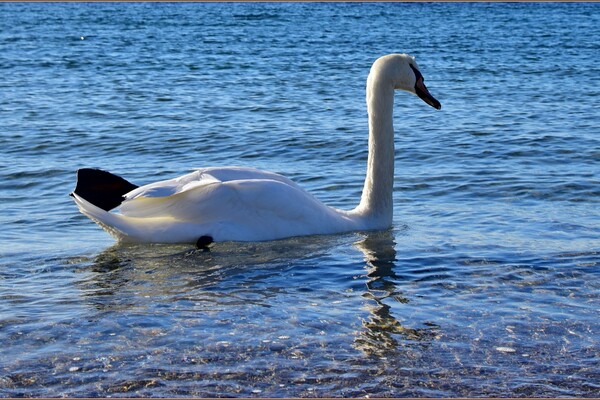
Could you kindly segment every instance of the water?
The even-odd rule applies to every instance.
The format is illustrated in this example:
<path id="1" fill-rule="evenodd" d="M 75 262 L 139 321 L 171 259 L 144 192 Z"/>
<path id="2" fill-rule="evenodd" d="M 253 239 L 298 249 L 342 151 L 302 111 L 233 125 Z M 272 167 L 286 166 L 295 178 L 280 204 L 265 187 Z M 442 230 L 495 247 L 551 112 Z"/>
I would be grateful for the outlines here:
<path id="1" fill-rule="evenodd" d="M 321 396 L 519 396 L 590 397 L 600 394 L 600 323 L 598 318 L 600 280 L 599 71 L 600 4 L 111 4 L 0 4 L 0 199 L 0 396 L 154 396 L 316 397 Z M 364 85 L 372 60 L 391 51 L 415 54 L 431 92 L 444 104 L 441 112 L 404 93 L 395 96 L 396 166 L 394 227 L 387 232 L 299 238 L 267 243 L 219 243 L 206 253 L 184 245 L 120 246 L 78 211 L 69 197 L 78 167 L 101 167 L 140 184 L 184 174 L 194 167 L 237 164 L 285 173 L 333 207 L 351 208 L 358 202 L 365 170 L 367 133 Z"/>

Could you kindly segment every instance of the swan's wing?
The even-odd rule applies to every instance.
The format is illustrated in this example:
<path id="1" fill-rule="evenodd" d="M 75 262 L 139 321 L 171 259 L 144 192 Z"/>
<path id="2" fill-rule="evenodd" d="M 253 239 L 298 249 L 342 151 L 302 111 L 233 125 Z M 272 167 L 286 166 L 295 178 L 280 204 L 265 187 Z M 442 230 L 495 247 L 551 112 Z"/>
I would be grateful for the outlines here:
<path id="1" fill-rule="evenodd" d="M 211 226 L 211 231 L 204 234 L 244 239 L 246 235 L 267 237 L 276 233 L 278 237 L 298 235 L 316 231 L 338 219 L 337 213 L 300 188 L 280 181 L 267 179 L 248 179 L 224 182 L 216 181 L 200 181 L 194 184 L 188 184 L 186 189 L 169 196 L 152 198 L 148 197 L 140 197 L 124 202 L 120 211 L 129 217 L 156 218 L 170 218 L 177 221 Z"/>
<path id="2" fill-rule="evenodd" d="M 204 221 L 208 219 L 221 218 L 234 210 L 247 207 L 248 209 L 265 207 L 278 209 L 273 202 L 283 198 L 305 196 L 316 200 L 289 179 L 275 173 L 248 168 L 232 167 L 202 169 L 174 179 L 162 181 L 142 186 L 126 194 L 125 200 L 120 207 L 120 212 L 125 216 L 146 218 L 153 217 L 170 217 L 182 220 Z M 287 195 L 274 195 L 286 191 Z"/>
<path id="3" fill-rule="evenodd" d="M 140 187 L 132 191 L 125 195 L 125 200 L 121 205 L 119 209 L 122 214 L 131 217 L 172 217 L 178 206 L 188 204 L 194 200 L 185 199 L 184 194 L 194 189 L 200 189 L 204 188 L 208 190 L 207 187 L 221 182 L 210 174 L 202 173 L 192 173 L 179 178 L 157 182 Z"/>
<path id="4" fill-rule="evenodd" d="M 124 195 L 125 200 L 132 200 L 138 198 L 157 198 L 170 196 L 185 190 L 187 184 L 205 184 L 210 182 L 217 181 L 217 179 L 211 175 L 206 173 L 202 170 L 199 170 L 180 177 L 156 182 L 139 187 L 131 191 Z"/>
<path id="5" fill-rule="evenodd" d="M 273 172 L 255 169 L 256 168 L 236 167 L 212 167 L 206 168 L 197 171 L 197 173 L 204 174 L 208 174 L 223 182 L 246 180 L 271 180 L 281 182 L 293 187 L 299 187 L 296 183 L 282 175 Z"/>
<path id="6" fill-rule="evenodd" d="M 149 198 L 165 197 L 176 194 L 194 187 L 216 182 L 223 182 L 253 179 L 262 179 L 279 181 L 293 187 L 298 187 L 296 183 L 281 175 L 272 172 L 259 170 L 254 168 L 234 167 L 213 167 L 209 168 L 198 169 L 193 172 L 187 174 L 176 178 L 161 181 L 141 186 L 124 195 L 125 200 L 131 200 L 142 197 Z"/>

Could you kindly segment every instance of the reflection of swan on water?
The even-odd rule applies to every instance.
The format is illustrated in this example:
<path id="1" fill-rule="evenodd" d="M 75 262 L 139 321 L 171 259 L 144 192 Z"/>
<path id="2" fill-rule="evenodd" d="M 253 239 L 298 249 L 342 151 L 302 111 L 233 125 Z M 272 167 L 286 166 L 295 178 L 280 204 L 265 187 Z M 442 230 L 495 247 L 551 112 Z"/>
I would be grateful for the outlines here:
<path id="1" fill-rule="evenodd" d="M 375 302 L 367 305 L 371 315 L 368 321 L 363 322 L 364 329 L 355 342 L 355 346 L 369 354 L 373 353 L 377 354 L 396 349 L 399 345 L 396 337 L 425 344 L 435 338 L 438 327 L 431 323 L 429 328 L 409 328 L 400 323 L 392 314 L 390 305 L 385 303 L 390 299 L 398 303 L 405 304 L 411 302 L 398 290 L 396 282 L 398 278 L 394 272 L 396 260 L 395 242 L 391 230 L 368 233 L 363 240 L 354 244 L 365 256 L 368 280 L 366 284 L 367 290 L 362 296 Z"/>
<path id="2" fill-rule="evenodd" d="M 367 171 L 361 201 L 355 209 L 347 211 L 326 206 L 287 178 L 271 172 L 239 167 L 204 168 L 178 178 L 154 183 L 139 187 L 105 171 L 90 169 L 79 169 L 77 185 L 72 195 L 81 212 L 93 220 L 119 240 L 132 242 L 193 243 L 198 241 L 203 245 L 216 241 L 263 241 L 303 235 L 330 234 L 354 231 L 387 229 L 391 226 L 393 209 L 392 198 L 394 175 L 394 145 L 393 110 L 394 93 L 396 89 L 416 94 L 430 106 L 438 109 L 442 106 L 428 91 L 414 58 L 404 54 L 392 54 L 380 58 L 373 64 L 367 82 L 367 103 L 369 118 L 369 137 Z M 109 212 L 117 206 L 121 214 Z"/>
<path id="3" fill-rule="evenodd" d="M 220 243 L 211 248 L 210 252 L 199 251 L 186 244 L 153 245 L 122 243 L 116 243 L 82 263 L 78 269 L 79 273 L 78 285 L 89 302 L 100 308 L 122 307 L 147 308 L 149 299 L 162 298 L 187 299 L 201 307 L 208 307 L 202 311 L 212 310 L 224 304 L 231 304 L 243 298 L 243 303 L 270 306 L 268 299 L 279 291 L 248 290 L 248 279 L 258 273 L 260 277 L 259 282 L 270 279 L 276 279 L 274 285 L 283 284 L 278 280 L 297 264 L 307 262 L 312 266 L 311 259 L 319 260 L 337 246 L 347 244 L 355 235 L 342 235 L 297 237 L 276 241 L 243 243 L 235 242 Z"/>
<path id="4" fill-rule="evenodd" d="M 398 349 L 407 343 L 427 344 L 438 337 L 439 327 L 431 323 L 424 322 L 424 326 L 411 327 L 411 319 L 402 312 L 415 305 L 402 292 L 403 276 L 396 258 L 396 245 L 391 229 L 386 231 L 319 237 L 297 237 L 279 241 L 252 243 L 220 243 L 209 252 L 194 250 L 186 245 L 161 245 L 115 244 L 99 254 L 79 268 L 81 276 L 77 283 L 87 303 L 101 309 L 121 309 L 126 308 L 145 310 L 148 306 L 148 299 L 164 298 L 179 302 L 184 301 L 198 315 L 229 307 L 254 305 L 264 307 L 272 307 L 272 297 L 287 292 L 289 281 L 280 280 L 298 265 L 313 265 L 312 260 L 320 260 L 340 246 L 346 250 L 348 243 L 360 238 L 354 245 L 364 256 L 366 274 L 365 289 L 362 296 L 368 318 L 360 317 L 362 324 L 355 340 L 355 347 L 369 354 L 381 354 Z M 252 280 L 255 289 L 248 290 L 248 279 Z M 358 298 L 356 313 L 362 313 Z M 269 290 L 263 290 L 265 282 L 269 282 Z"/>

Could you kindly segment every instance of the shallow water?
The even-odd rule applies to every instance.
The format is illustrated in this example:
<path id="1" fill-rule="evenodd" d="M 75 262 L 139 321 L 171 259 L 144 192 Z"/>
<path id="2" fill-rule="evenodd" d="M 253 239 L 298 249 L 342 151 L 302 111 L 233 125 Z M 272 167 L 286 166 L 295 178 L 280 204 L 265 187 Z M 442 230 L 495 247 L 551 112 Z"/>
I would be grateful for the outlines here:
<path id="1" fill-rule="evenodd" d="M 600 246 L 598 105 L 600 82 L 597 63 L 600 4 L 121 4 L 0 4 L 0 40 L 0 224 L 0 396 L 242 396 L 246 397 L 335 396 L 492 396 L 593 397 L 600 392 L 599 320 Z M 207 253 L 185 246 L 119 245 L 78 211 L 69 197 L 78 167 L 102 167 L 139 184 L 182 174 L 197 166 L 237 164 L 285 173 L 333 207 L 352 208 L 360 197 L 366 160 L 365 80 L 372 60 L 391 51 L 415 54 L 432 94 L 443 103 L 439 112 L 406 94 L 396 95 L 396 166 L 394 227 L 389 231 L 300 238 L 264 243 L 218 243 Z"/>

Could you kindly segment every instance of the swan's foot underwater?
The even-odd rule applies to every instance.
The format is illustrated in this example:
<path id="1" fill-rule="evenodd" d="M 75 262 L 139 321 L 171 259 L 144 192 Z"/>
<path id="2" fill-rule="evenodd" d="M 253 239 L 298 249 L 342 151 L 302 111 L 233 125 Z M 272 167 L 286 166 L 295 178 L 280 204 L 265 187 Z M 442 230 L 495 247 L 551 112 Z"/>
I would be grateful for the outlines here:
<path id="1" fill-rule="evenodd" d="M 210 236 L 202 236 L 197 240 L 196 245 L 196 247 L 201 250 L 204 251 L 209 251 L 209 247 L 214 241 L 212 237 Z"/>

